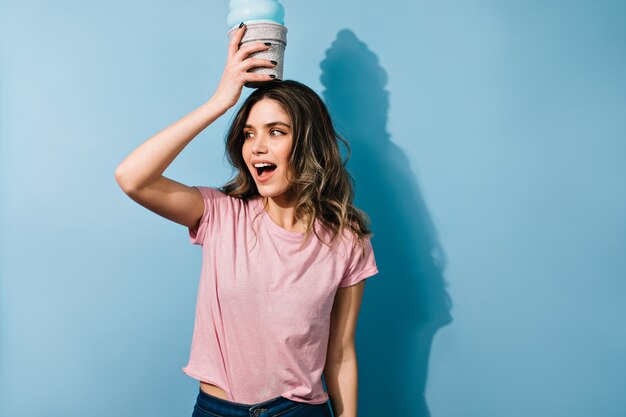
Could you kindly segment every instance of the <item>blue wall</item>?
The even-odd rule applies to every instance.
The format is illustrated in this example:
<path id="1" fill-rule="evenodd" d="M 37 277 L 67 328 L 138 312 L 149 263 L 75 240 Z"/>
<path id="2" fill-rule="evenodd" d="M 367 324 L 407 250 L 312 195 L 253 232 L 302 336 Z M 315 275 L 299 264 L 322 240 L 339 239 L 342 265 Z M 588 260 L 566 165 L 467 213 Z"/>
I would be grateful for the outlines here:
<path id="1" fill-rule="evenodd" d="M 325 97 L 340 130 L 353 144 L 349 167 L 357 183 L 357 204 L 371 215 L 375 235 L 372 240 L 381 273 L 368 282 L 358 328 L 360 416 L 609 417 L 626 416 L 626 303 L 626 194 L 626 44 L 626 3 L 618 1 L 400 1 L 392 2 L 319 0 L 307 7 L 300 1 L 284 0 L 288 37 L 285 76 L 308 84 Z M 0 9 L 0 415 L 9 417 L 52 416 L 191 416 L 198 383 L 181 372 L 189 354 L 201 257 L 199 249 L 189 244 L 186 229 L 141 207 L 124 195 L 113 178 L 116 165 L 139 144 L 205 102 L 216 88 L 226 59 L 227 1 L 52 2 L 4 0 Z M 232 111 L 201 132 L 164 174 L 188 185 L 222 185 L 232 174 L 223 156 L 223 137 Z"/>

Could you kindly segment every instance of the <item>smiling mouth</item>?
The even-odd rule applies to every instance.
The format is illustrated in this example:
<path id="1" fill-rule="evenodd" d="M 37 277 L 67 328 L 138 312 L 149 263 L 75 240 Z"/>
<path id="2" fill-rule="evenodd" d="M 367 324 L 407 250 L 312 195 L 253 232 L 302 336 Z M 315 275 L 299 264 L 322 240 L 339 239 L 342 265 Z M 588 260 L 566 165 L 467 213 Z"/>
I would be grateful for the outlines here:
<path id="1" fill-rule="evenodd" d="M 259 178 L 263 178 L 267 176 L 272 172 L 278 167 L 276 165 L 273 165 L 269 166 L 255 167 L 257 174 Z"/>

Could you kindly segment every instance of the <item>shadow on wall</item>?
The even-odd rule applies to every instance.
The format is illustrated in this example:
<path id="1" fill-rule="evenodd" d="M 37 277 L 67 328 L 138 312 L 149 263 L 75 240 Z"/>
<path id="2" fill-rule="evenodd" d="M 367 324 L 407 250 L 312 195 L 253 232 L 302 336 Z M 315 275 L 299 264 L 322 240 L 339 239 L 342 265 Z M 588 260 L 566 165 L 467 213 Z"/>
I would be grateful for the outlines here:
<path id="1" fill-rule="evenodd" d="M 432 221 L 407 157 L 401 149 L 391 141 L 386 129 L 389 95 L 384 89 L 387 79 L 386 71 L 379 65 L 377 56 L 350 30 L 344 29 L 339 32 L 321 64 L 321 81 L 325 88 L 323 95 L 337 130 L 350 143 L 351 151 L 348 168 L 355 181 L 355 205 L 369 214 L 372 221 L 372 243 L 380 273 L 368 279 L 358 324 L 357 339 L 359 378 L 359 416 L 366 417 L 399 415 L 414 417 L 431 416 L 424 397 L 431 344 L 436 331 L 452 321 L 450 313 L 451 303 L 443 277 L 446 261 Z"/>

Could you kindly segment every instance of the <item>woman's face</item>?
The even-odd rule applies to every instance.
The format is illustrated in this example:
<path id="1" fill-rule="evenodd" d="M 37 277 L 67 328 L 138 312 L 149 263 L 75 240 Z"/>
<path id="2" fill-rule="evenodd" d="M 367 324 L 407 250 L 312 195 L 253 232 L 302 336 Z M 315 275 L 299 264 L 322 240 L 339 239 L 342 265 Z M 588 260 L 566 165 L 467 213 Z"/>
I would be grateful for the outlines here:
<path id="1" fill-rule="evenodd" d="M 271 197 L 275 199 L 282 199 L 284 203 L 288 203 L 289 199 L 286 193 L 289 189 L 292 176 L 288 163 L 292 147 L 292 124 L 289 116 L 277 101 L 270 99 L 262 99 L 253 105 L 244 126 L 244 141 L 242 149 L 243 158 L 254 179 L 260 194 L 265 197 Z M 258 167 L 259 162 L 266 162 L 270 164 L 269 168 Z"/>

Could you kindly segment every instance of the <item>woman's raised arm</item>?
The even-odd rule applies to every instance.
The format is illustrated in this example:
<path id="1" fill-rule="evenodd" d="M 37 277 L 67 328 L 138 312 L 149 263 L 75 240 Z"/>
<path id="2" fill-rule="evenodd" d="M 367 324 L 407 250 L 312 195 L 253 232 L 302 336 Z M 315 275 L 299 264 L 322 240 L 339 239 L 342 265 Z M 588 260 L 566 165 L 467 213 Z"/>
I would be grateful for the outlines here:
<path id="1" fill-rule="evenodd" d="M 239 49 L 239 43 L 245 31 L 244 25 L 230 40 L 228 48 L 228 56 L 221 81 L 215 93 L 207 102 L 153 136 L 128 155 L 116 168 L 115 179 L 124 192 L 136 202 L 156 213 L 171 220 L 189 227 L 194 227 L 199 221 L 204 209 L 204 203 L 200 192 L 194 188 L 166 178 L 162 174 L 189 142 L 230 108 L 236 104 L 239 98 L 244 84 L 248 82 L 271 81 L 270 75 L 246 72 L 250 68 L 262 66 L 270 67 L 275 65 L 271 61 L 258 58 L 246 58 L 250 53 L 270 48 L 263 43 L 247 44 Z"/>

